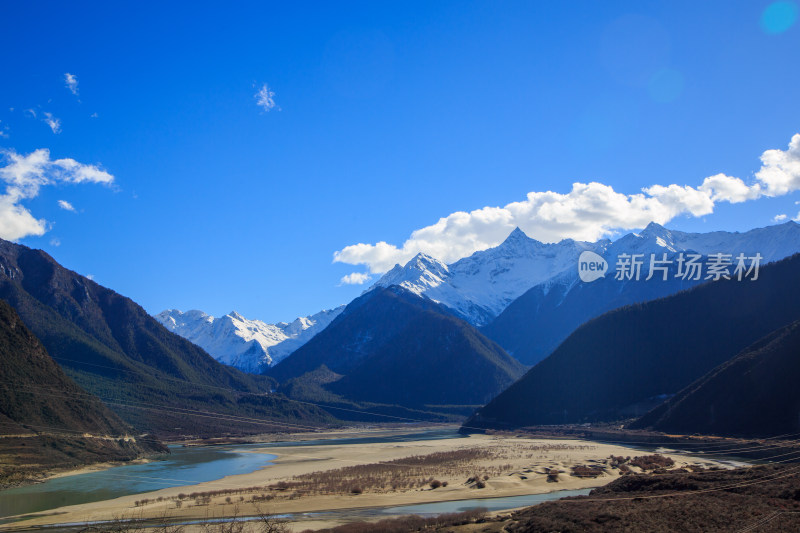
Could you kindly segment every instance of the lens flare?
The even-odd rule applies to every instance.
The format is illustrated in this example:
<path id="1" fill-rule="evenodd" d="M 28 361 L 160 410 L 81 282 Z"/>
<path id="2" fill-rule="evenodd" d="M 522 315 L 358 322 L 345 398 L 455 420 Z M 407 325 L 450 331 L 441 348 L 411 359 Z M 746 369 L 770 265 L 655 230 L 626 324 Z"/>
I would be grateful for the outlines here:
<path id="1" fill-rule="evenodd" d="M 777 34 L 785 32 L 793 26 L 798 17 L 798 6 L 795 2 L 789 1 L 779 1 L 771 4 L 764 10 L 761 19 L 761 26 L 764 31 L 769 34 Z"/>

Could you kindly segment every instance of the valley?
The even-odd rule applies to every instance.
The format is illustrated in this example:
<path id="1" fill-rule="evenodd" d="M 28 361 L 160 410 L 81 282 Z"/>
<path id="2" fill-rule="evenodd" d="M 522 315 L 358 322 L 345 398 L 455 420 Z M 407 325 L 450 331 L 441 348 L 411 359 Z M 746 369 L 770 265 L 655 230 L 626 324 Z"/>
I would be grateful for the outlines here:
<path id="1" fill-rule="evenodd" d="M 362 2 L 55 2 L 28 0 L 3 3 L 0 32 L 5 67 L 0 97 L 0 533 L 762 533 L 800 531 L 800 114 L 797 101 L 800 0 L 676 2 Z"/>
<path id="2" fill-rule="evenodd" d="M 107 521 L 120 516 L 154 521 L 166 515 L 177 522 L 230 515 L 235 507 L 239 516 L 253 516 L 265 508 L 274 513 L 295 515 L 292 530 L 299 531 L 311 527 L 328 527 L 360 517 L 363 510 L 480 499 L 491 505 L 492 499 L 515 501 L 513 497 L 574 491 L 605 485 L 624 474 L 650 471 L 655 468 L 686 469 L 729 468 L 720 458 L 703 458 L 673 451 L 657 455 L 631 447 L 574 439 L 552 439 L 520 436 L 458 435 L 453 428 L 419 428 L 412 430 L 382 430 L 371 436 L 360 431 L 341 432 L 319 440 L 225 446 L 219 451 L 190 448 L 190 453 L 223 453 L 233 453 L 247 463 L 242 474 L 233 464 L 216 471 L 228 473 L 222 478 L 179 485 L 168 471 L 156 475 L 145 469 L 117 474 L 117 478 L 137 480 L 144 491 L 111 499 L 37 511 L 14 524 L 29 528 L 50 524 Z M 152 485 L 160 478 L 176 486 L 153 491 Z M 340 518 L 319 519 L 334 509 Z M 7 501 L 0 492 L 0 505 L 8 515 Z M 32 494 L 47 490 L 46 483 L 33 488 Z M 80 475 L 71 484 L 77 491 Z M 0 524 L 1 530 L 16 525 Z M 60 478 L 62 487 L 69 478 Z M 115 476 L 113 468 L 105 474 Z M 377 516 L 392 516 L 385 512 Z"/>
<path id="3" fill-rule="evenodd" d="M 582 498 L 601 487 L 629 487 L 628 480 L 746 470 L 754 463 L 792 463 L 798 455 L 800 401 L 795 393 L 800 293 L 800 226 L 793 222 L 738 233 L 687 234 L 654 224 L 610 242 L 542 244 L 516 229 L 499 245 L 448 265 L 423 255 L 397 266 L 348 304 L 285 323 L 269 324 L 233 313 L 216 318 L 199 311 L 167 311 L 153 318 L 139 304 L 64 267 L 42 251 L 0 240 L 0 320 L 5 381 L 0 390 L 0 473 L 6 490 L 0 491 L 0 530 L 70 528 L 95 522 L 111 529 L 116 519 L 149 526 L 164 521 L 197 529 L 198 520 L 227 521 L 269 513 L 289 517 L 292 531 L 344 527 L 355 520 L 374 522 L 409 513 L 436 516 L 485 504 L 494 522 L 512 508 L 568 497 Z M 605 277 L 589 283 L 579 280 L 575 260 L 586 249 L 612 258 L 636 253 L 669 262 L 688 254 L 707 260 L 719 249 L 763 256 L 757 279 L 681 280 L 675 268 L 650 281 Z"/>

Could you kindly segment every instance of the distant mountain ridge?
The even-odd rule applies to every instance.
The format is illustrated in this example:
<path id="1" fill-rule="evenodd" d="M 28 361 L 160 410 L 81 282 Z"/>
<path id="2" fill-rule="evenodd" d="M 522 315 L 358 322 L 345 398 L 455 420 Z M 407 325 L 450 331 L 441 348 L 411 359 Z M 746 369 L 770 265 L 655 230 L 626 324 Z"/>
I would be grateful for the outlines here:
<path id="1" fill-rule="evenodd" d="M 608 260 L 610 272 L 605 278 L 589 283 L 582 282 L 578 277 L 576 264 L 561 274 L 531 288 L 513 302 L 496 318 L 480 330 L 500 344 L 521 362 L 530 365 L 536 364 L 548 355 L 578 327 L 585 322 L 607 311 L 626 305 L 653 300 L 696 286 L 706 280 L 676 279 L 674 263 L 667 282 L 657 277 L 644 282 L 651 253 L 660 259 L 666 252 L 668 260 L 675 260 L 679 252 L 696 253 L 706 256 L 717 253 L 744 254 L 749 257 L 759 253 L 762 257 L 762 265 L 800 252 L 800 226 L 793 221 L 784 224 L 751 230 L 743 233 L 731 232 L 689 233 L 674 231 L 652 223 L 639 233 L 628 234 L 610 244 L 602 255 Z M 615 259 L 622 254 L 644 254 L 646 263 L 640 280 L 614 280 Z"/>
<path id="2" fill-rule="evenodd" d="M 587 320 L 620 306 L 659 298 L 695 286 L 698 282 L 687 280 L 643 282 L 616 282 L 609 276 L 589 284 L 581 282 L 577 275 L 578 258 L 583 251 L 591 251 L 607 258 L 613 271 L 615 257 L 620 254 L 668 254 L 672 257 L 679 252 L 716 253 L 761 253 L 766 263 L 800 251 L 800 226 L 793 222 L 742 232 L 691 233 L 669 230 L 653 222 L 638 233 L 630 233 L 614 241 L 605 239 L 592 243 L 567 239 L 557 243 L 546 244 L 530 238 L 517 227 L 499 246 L 478 252 L 448 265 L 426 254 L 419 254 L 402 266 L 396 265 L 363 293 L 395 285 L 445 306 L 454 314 L 475 326 L 525 365 L 533 365 L 549 354 L 576 328 Z M 216 319 L 200 311 L 167 310 L 155 316 L 162 325 L 199 345 L 220 361 L 251 373 L 258 373 L 282 360 L 326 327 L 342 311 L 341 307 L 295 320 L 291 323 L 268 324 L 257 320 L 249 320 L 234 312 Z"/>
<path id="3" fill-rule="evenodd" d="M 593 243 L 568 239 L 555 243 L 543 243 L 528 236 L 518 227 L 500 245 L 473 254 L 448 265 L 428 255 L 420 253 L 403 266 L 397 265 L 381 277 L 370 289 L 398 285 L 418 295 L 429 298 L 448 307 L 458 316 L 476 326 L 491 328 L 484 330 L 492 336 L 497 328 L 490 325 L 516 300 L 537 286 L 542 293 L 555 284 L 565 289 L 564 296 L 577 284 L 577 259 L 583 251 L 592 251 L 607 258 L 623 253 L 667 253 L 691 251 L 706 255 L 716 253 L 761 253 L 766 263 L 800 252 L 800 225 L 790 220 L 784 224 L 755 229 L 744 233 L 719 231 L 704 233 L 692 233 L 669 230 L 653 222 L 638 233 L 629 233 L 614 241 L 603 239 Z M 515 347 L 507 346 L 499 336 L 497 341 L 516 355 Z"/>
<path id="4" fill-rule="evenodd" d="M 458 316 L 470 323 L 479 326 L 486 324 L 499 314 L 505 307 L 531 287 L 574 267 L 581 252 L 588 250 L 602 254 L 611 241 L 606 240 L 590 243 L 567 239 L 558 243 L 546 244 L 529 237 L 517 227 L 500 245 L 473 254 L 448 265 L 428 255 L 420 253 L 403 266 L 397 265 L 381 277 L 369 290 L 379 287 L 400 286 L 409 291 L 447 306 Z"/>
<path id="5" fill-rule="evenodd" d="M 269 324 L 259 320 L 246 319 L 235 311 L 221 317 L 217 318 L 198 310 L 184 312 L 174 309 L 164 311 L 153 317 L 169 330 L 189 340 L 204 349 L 218 361 L 246 372 L 257 374 L 282 360 L 327 326 L 346 307 L 343 305 L 334 309 L 322 311 L 310 316 L 298 318 L 290 323 L 284 322 Z"/>

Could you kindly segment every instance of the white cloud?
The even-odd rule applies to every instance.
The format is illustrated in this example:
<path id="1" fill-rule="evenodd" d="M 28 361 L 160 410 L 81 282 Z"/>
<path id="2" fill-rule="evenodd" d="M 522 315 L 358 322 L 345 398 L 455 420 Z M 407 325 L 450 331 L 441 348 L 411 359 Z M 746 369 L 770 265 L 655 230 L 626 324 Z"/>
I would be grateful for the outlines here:
<path id="1" fill-rule="evenodd" d="M 50 112 L 44 112 L 44 118 L 42 119 L 51 129 L 54 134 L 57 134 L 61 132 L 61 123 L 59 119 L 54 117 Z"/>
<path id="2" fill-rule="evenodd" d="M 50 244 L 53 246 L 58 247 L 61 245 L 61 241 L 57 238 L 54 238 L 50 240 Z"/>
<path id="3" fill-rule="evenodd" d="M 773 221 L 776 222 L 781 222 L 787 219 L 787 215 L 785 214 L 779 214 L 774 217 L 773 216 Z"/>
<path id="4" fill-rule="evenodd" d="M 766 151 L 761 155 L 762 167 L 756 174 L 757 180 L 763 184 L 763 195 L 772 197 L 784 195 L 800 188 L 800 133 L 793 136 L 787 151 L 783 151 L 775 149 Z"/>
<path id="5" fill-rule="evenodd" d="M 58 204 L 60 208 L 68 211 L 75 212 L 76 212 L 76 210 L 73 205 L 69 202 L 65 200 L 58 200 Z"/>
<path id="6" fill-rule="evenodd" d="M 341 278 L 340 284 L 357 285 L 361 285 L 365 283 L 371 279 L 371 276 L 367 273 L 354 272 Z"/>
<path id="7" fill-rule="evenodd" d="M 106 171 L 94 165 L 82 164 L 70 158 L 65 158 L 52 161 L 52 169 L 60 180 L 71 183 L 82 183 L 87 182 L 109 185 L 114 182 L 114 177 Z"/>
<path id="8" fill-rule="evenodd" d="M 17 240 L 27 236 L 41 236 L 48 230 L 47 222 L 43 219 L 37 219 L 19 202 L 38 196 L 41 187 L 61 183 L 97 183 L 107 185 L 113 184 L 114 176 L 94 165 L 81 164 L 70 158 L 51 160 L 49 149 L 39 149 L 26 155 L 17 154 L 14 150 L 1 150 L 0 155 L 6 164 L 0 168 L 0 180 L 6 184 L 6 189 L 0 197 L 0 239 Z"/>
<path id="9" fill-rule="evenodd" d="M 8 126 L 3 126 L 0 124 L 0 138 L 8 138 L 9 136 L 8 132 L 9 130 Z M 0 121 L 1 124 L 2 121 Z"/>
<path id="10" fill-rule="evenodd" d="M 373 244 L 360 243 L 347 246 L 334 253 L 334 261 L 354 265 L 366 265 L 371 273 L 383 273 L 398 263 L 404 263 L 421 251 L 449 263 L 477 251 L 498 245 L 515 227 L 520 227 L 527 235 L 545 242 L 556 242 L 565 238 L 593 241 L 613 234 L 618 231 L 642 228 L 652 221 L 663 224 L 681 215 L 696 217 L 712 214 L 717 202 L 738 203 L 766 196 L 778 196 L 800 189 L 800 134 L 795 134 L 787 150 L 768 150 L 761 155 L 762 166 L 755 176 L 755 183 L 748 185 L 741 179 L 720 174 L 706 178 L 699 187 L 684 185 L 651 185 L 634 194 L 616 192 L 611 186 L 596 182 L 574 184 L 569 192 L 530 192 L 524 200 L 510 203 L 503 207 L 486 207 L 469 212 L 456 212 L 440 219 L 434 224 L 414 231 L 401 247 L 383 241 Z"/>
<path id="11" fill-rule="evenodd" d="M 705 179 L 699 189 L 709 195 L 714 202 L 723 201 L 731 203 L 738 203 L 758 198 L 761 193 L 760 185 L 756 184 L 752 186 L 748 186 L 743 180 L 720 173 Z"/>
<path id="12" fill-rule="evenodd" d="M 66 86 L 73 95 L 78 96 L 78 81 L 76 76 L 70 73 L 65 73 L 64 78 L 65 76 L 65 82 Z"/>
<path id="13" fill-rule="evenodd" d="M 43 235 L 47 228 L 47 222 L 43 219 L 37 219 L 25 208 L 15 203 L 16 199 L 8 195 L 0 195 L 0 237 L 9 240 L 16 240 L 30 235 L 39 236 Z"/>
<path id="14" fill-rule="evenodd" d="M 274 100 L 275 93 L 274 93 L 265 82 L 255 94 L 256 104 L 265 111 L 268 112 L 273 109 L 281 110 L 277 105 Z"/>

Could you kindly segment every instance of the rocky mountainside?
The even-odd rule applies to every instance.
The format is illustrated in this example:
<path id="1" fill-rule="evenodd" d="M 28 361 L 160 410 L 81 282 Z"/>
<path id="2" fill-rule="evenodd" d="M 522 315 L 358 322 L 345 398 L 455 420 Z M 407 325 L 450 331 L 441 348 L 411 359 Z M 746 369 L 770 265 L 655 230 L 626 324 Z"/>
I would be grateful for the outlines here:
<path id="1" fill-rule="evenodd" d="M 167 449 L 153 436 L 140 434 L 124 422 L 96 397 L 86 392 L 64 373 L 61 368 L 49 355 L 38 339 L 31 333 L 11 306 L 0 299 L 0 437 L 0 485 L 13 480 L 13 476 L 41 467 L 65 467 L 94 462 L 128 460 L 154 453 L 167 453 Z"/>

